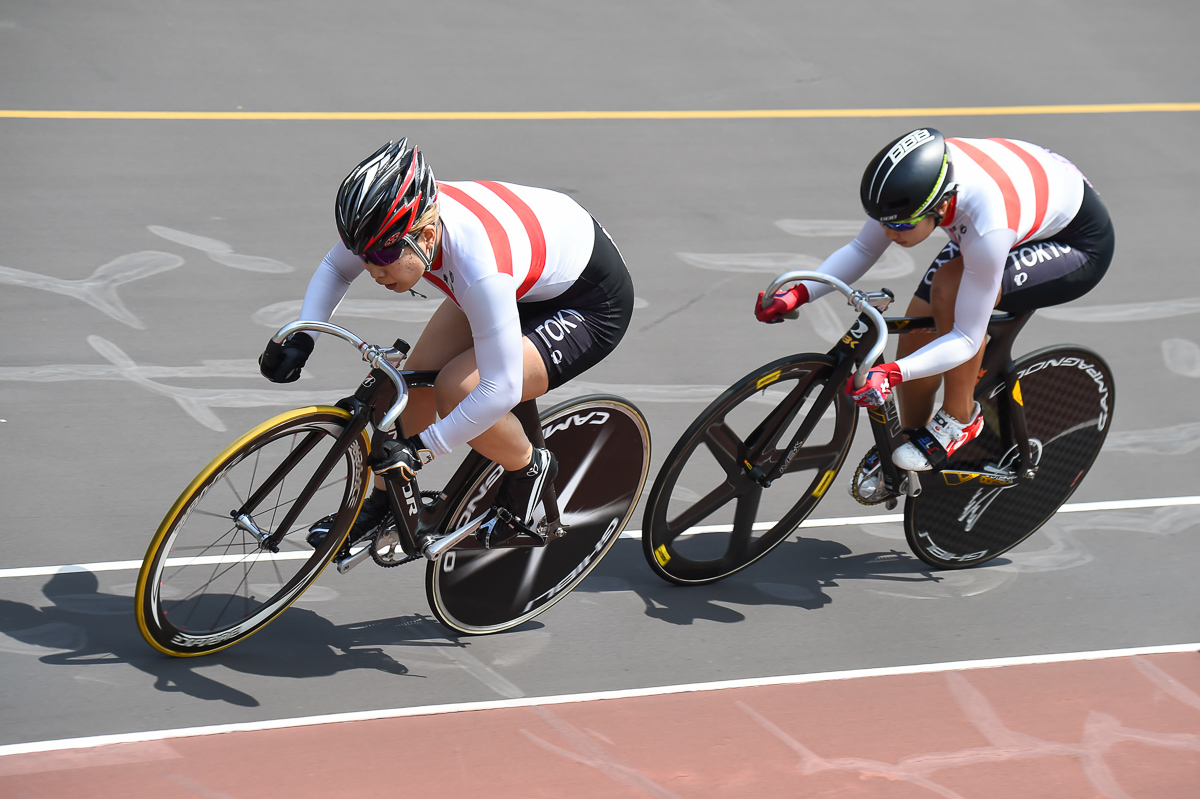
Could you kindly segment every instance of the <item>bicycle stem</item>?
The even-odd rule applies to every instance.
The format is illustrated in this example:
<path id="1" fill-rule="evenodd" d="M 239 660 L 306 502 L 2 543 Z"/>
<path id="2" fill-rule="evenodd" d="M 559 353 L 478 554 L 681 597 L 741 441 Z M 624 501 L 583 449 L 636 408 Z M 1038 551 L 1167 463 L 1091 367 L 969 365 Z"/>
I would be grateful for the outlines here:
<path id="1" fill-rule="evenodd" d="M 820 282 L 832 287 L 846 297 L 849 305 L 857 312 L 866 313 L 878 331 L 875 343 L 862 360 L 854 378 L 855 388 L 861 388 L 865 383 L 867 374 L 884 350 L 887 340 L 887 329 L 885 320 L 875 303 L 882 302 L 884 306 L 894 298 L 888 291 L 872 292 L 865 292 L 853 289 L 841 280 L 822 273 L 804 270 L 793 270 L 776 277 L 762 295 L 761 307 L 765 308 L 777 292 L 788 284 L 804 281 Z"/>
<path id="2" fill-rule="evenodd" d="M 378 424 L 377 429 L 388 430 L 393 426 L 406 406 L 408 399 L 408 390 L 406 382 L 392 362 L 392 358 L 399 360 L 406 354 L 395 348 L 387 348 L 369 344 L 345 328 L 326 322 L 300 320 L 286 324 L 271 339 L 276 343 L 281 344 L 295 332 L 310 331 L 326 333 L 342 339 L 354 345 L 360 352 L 364 361 L 371 366 L 384 372 L 395 385 L 397 390 L 397 398 Z"/>

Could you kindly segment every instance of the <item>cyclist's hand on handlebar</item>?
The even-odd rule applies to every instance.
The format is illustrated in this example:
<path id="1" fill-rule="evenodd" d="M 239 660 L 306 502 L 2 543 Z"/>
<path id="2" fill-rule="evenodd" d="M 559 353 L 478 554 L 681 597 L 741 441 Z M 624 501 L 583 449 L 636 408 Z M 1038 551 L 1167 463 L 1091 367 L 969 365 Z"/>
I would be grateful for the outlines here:
<path id="1" fill-rule="evenodd" d="M 892 362 L 873 367 L 868 373 L 864 385 L 860 388 L 855 388 L 853 375 L 848 379 L 846 385 L 846 391 L 859 407 L 875 407 L 883 404 L 889 397 L 893 388 L 902 382 L 901 372 L 896 363 Z"/>
<path id="2" fill-rule="evenodd" d="M 406 481 L 411 481 L 422 466 L 434 460 L 434 455 L 424 444 L 418 434 L 406 439 L 390 439 L 383 444 L 380 463 L 372 467 L 376 474 L 383 474 L 388 472 L 401 477 Z"/>
<path id="3" fill-rule="evenodd" d="M 302 368 L 313 350 L 316 341 L 309 334 L 297 331 L 280 345 L 271 340 L 259 358 L 260 370 L 264 377 L 276 383 L 287 383 L 296 381 L 300 376 Z"/>
<path id="4" fill-rule="evenodd" d="M 777 292 L 764 309 L 763 304 L 763 299 L 765 292 L 759 292 L 755 306 L 755 315 L 759 321 L 767 323 L 781 323 L 785 315 L 792 312 L 801 305 L 809 302 L 809 293 L 806 287 L 801 283 L 788 290 Z"/>

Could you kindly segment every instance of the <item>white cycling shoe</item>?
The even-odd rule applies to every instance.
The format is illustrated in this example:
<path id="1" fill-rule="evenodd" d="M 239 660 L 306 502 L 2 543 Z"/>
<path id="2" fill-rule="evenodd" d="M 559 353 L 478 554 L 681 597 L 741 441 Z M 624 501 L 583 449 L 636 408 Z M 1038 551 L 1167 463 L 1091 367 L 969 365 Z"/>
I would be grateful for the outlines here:
<path id="1" fill-rule="evenodd" d="M 911 471 L 926 471 L 943 466 L 950 455 L 977 436 L 982 430 L 984 423 L 980 405 L 976 401 L 973 418 L 965 425 L 952 416 L 943 408 L 938 410 L 929 424 L 914 433 L 910 431 L 909 441 L 895 450 L 892 457 L 894 464 L 900 468 Z"/>

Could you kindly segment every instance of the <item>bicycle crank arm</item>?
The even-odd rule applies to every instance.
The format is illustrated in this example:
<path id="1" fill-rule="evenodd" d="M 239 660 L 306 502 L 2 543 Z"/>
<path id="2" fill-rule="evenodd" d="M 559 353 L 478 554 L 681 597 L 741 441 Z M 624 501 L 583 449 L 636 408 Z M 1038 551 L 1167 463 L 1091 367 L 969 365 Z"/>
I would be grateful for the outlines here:
<path id="1" fill-rule="evenodd" d="M 448 551 L 476 533 L 482 522 L 485 515 L 481 515 L 464 526 L 421 547 L 421 555 L 432 561 L 436 561 Z"/>
<path id="2" fill-rule="evenodd" d="M 1021 478 L 1011 471 L 999 472 L 984 472 L 957 470 L 947 470 L 939 472 L 947 486 L 958 486 L 969 484 L 976 486 L 1001 487 L 1008 487 L 1020 482 Z M 1025 475 L 1023 479 L 1028 479 L 1033 475 Z"/>
<path id="3" fill-rule="evenodd" d="M 365 546 L 356 552 L 341 557 L 334 560 L 337 570 L 341 574 L 345 574 L 365 560 L 370 557 L 373 538 L 368 538 Z"/>

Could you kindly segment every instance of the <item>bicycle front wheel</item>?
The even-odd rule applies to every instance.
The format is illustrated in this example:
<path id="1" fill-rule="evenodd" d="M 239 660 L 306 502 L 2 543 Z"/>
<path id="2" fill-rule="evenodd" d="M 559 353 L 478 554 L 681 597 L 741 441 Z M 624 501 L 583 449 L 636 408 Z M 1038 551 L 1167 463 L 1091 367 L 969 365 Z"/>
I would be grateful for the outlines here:
<path id="1" fill-rule="evenodd" d="M 642 535 L 644 553 L 651 568 L 666 581 L 684 585 L 706 583 L 722 579 L 752 564 L 784 540 L 814 508 L 832 483 L 844 460 L 858 420 L 854 405 L 844 393 L 837 391 L 831 403 L 818 403 L 818 397 L 832 378 L 835 361 L 825 354 L 801 354 L 779 359 L 745 376 L 712 402 L 682 435 L 662 467 L 647 498 Z M 768 472 L 784 460 L 788 463 L 780 477 L 766 490 L 748 473 L 747 464 Z M 813 428 L 795 451 L 788 451 L 792 439 L 805 423 Z"/>
<path id="2" fill-rule="evenodd" d="M 540 415 L 546 445 L 558 459 L 558 473 L 554 483 L 566 535 L 551 539 L 545 546 L 481 550 L 474 538 L 427 565 L 426 591 L 433 613 L 444 625 L 458 632 L 470 634 L 492 633 L 512 628 L 542 613 L 572 590 L 597 565 L 619 537 L 628 522 L 648 474 L 651 441 L 645 419 L 633 405 L 618 397 L 590 396 L 562 403 Z M 463 493 L 451 499 L 446 530 L 459 529 L 492 505 L 500 473 L 499 465 L 487 463 Z"/>
<path id="3" fill-rule="evenodd" d="M 339 548 L 362 503 L 368 479 L 369 440 L 365 432 L 358 434 L 335 462 L 324 463 L 344 432 L 350 413 L 337 407 L 315 406 L 293 410 L 271 419 L 236 440 L 199 473 L 170 509 L 153 538 L 142 565 L 135 593 L 139 629 L 152 647 L 172 656 L 203 655 L 223 649 L 261 629 L 291 604 L 314 581 Z M 315 549 L 305 542 L 308 526 L 326 514 L 338 514 L 332 530 Z M 294 510 L 299 512 L 287 531 L 279 531 L 279 524 Z"/>
<path id="4" fill-rule="evenodd" d="M 1055 346 L 1026 355 L 1016 361 L 1017 383 L 1011 392 L 1002 379 L 981 385 L 975 394 L 985 416 L 985 428 L 978 437 L 954 454 L 946 471 L 922 479 L 922 494 L 905 502 L 905 531 L 909 545 L 920 559 L 937 568 L 956 569 L 979 565 L 1017 546 L 1040 528 L 1077 489 L 1101 449 L 1111 423 L 1115 386 L 1109 365 L 1095 352 L 1078 346 Z M 956 471 L 985 472 L 990 467 L 1009 468 L 1018 454 L 1005 430 L 1001 410 L 1005 401 L 1022 404 L 1038 470 L 1032 479 L 1011 485 L 980 485 L 980 478 L 965 480 Z"/>

